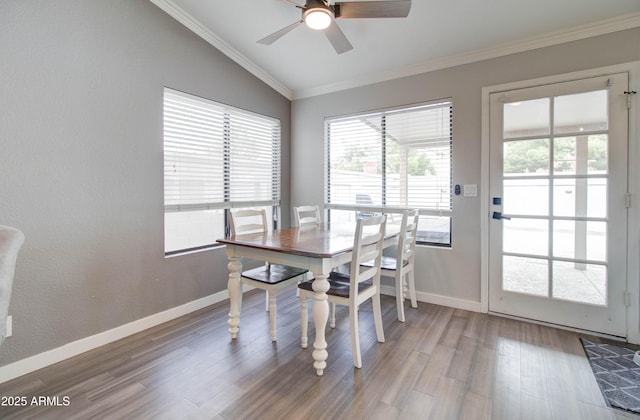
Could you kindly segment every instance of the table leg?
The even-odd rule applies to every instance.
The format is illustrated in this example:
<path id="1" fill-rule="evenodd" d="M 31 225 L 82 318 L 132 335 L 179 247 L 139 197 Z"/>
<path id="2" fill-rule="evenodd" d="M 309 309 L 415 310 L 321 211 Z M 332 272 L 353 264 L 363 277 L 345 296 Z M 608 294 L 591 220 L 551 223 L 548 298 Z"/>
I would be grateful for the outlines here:
<path id="1" fill-rule="evenodd" d="M 325 330 L 329 314 L 329 306 L 326 293 L 329 289 L 328 275 L 314 273 L 314 279 L 312 286 L 315 293 L 315 300 L 312 311 L 316 332 L 313 351 L 314 365 L 318 376 L 322 376 L 326 364 L 326 360 L 328 356 L 327 347 L 327 343 L 325 337 Z"/>
<path id="2" fill-rule="evenodd" d="M 242 267 L 241 259 L 238 257 L 233 257 L 229 256 L 228 271 L 229 269 L 228 290 L 230 304 L 229 321 L 228 319 L 229 330 L 232 339 L 236 339 L 239 328 L 241 304 L 242 300 L 242 287 L 240 279 Z"/>

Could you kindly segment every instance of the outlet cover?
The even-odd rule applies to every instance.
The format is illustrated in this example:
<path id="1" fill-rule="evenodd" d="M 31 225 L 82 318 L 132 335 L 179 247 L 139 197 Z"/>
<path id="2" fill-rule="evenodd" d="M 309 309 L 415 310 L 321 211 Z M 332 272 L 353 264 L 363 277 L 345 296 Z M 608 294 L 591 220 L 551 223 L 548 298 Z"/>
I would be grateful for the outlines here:
<path id="1" fill-rule="evenodd" d="M 11 337 L 12 335 L 12 317 L 13 316 L 9 315 L 6 320 L 6 333 L 5 338 Z"/>

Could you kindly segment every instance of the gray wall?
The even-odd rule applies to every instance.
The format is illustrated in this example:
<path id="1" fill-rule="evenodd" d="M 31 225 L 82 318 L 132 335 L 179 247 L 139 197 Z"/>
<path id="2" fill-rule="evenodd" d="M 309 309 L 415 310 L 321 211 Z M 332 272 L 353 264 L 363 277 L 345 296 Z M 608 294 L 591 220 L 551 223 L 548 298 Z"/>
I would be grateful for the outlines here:
<path id="1" fill-rule="evenodd" d="M 226 289 L 226 258 L 222 249 L 166 259 L 163 254 L 163 168 L 162 113 L 163 87 L 166 86 L 281 119 L 283 138 L 283 179 L 289 179 L 290 102 L 206 43 L 147 0 L 84 0 L 42 1 L 4 0 L 0 1 L 0 224 L 16 226 L 26 234 L 25 246 L 19 256 L 10 311 L 14 321 L 13 335 L 0 348 L 0 366 L 116 327 Z M 284 184 L 283 220 L 289 220 L 288 187 Z"/>
<path id="2" fill-rule="evenodd" d="M 452 249 L 421 247 L 417 250 L 416 287 L 421 298 L 438 302 L 443 301 L 463 307 L 479 307 L 481 292 L 481 246 L 480 225 L 482 218 L 480 197 L 487 192 L 480 190 L 481 168 L 481 91 L 483 87 L 640 60 L 640 29 L 634 29 L 461 66 L 335 93 L 294 101 L 292 107 L 292 206 L 306 203 L 323 204 L 323 161 L 314 157 L 323 156 L 323 121 L 326 116 L 342 115 L 452 97 L 453 104 L 453 184 L 478 184 L 478 198 L 454 196 Z"/>

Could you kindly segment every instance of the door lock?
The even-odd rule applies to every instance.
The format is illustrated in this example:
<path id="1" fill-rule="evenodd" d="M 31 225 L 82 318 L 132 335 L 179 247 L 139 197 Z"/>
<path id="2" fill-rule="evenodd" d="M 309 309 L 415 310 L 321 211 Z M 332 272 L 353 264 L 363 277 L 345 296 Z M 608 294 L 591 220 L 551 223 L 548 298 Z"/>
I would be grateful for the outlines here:
<path id="1" fill-rule="evenodd" d="M 498 220 L 504 219 L 506 220 L 510 220 L 511 218 L 512 217 L 505 216 L 500 212 L 493 212 L 493 214 L 492 218 Z"/>

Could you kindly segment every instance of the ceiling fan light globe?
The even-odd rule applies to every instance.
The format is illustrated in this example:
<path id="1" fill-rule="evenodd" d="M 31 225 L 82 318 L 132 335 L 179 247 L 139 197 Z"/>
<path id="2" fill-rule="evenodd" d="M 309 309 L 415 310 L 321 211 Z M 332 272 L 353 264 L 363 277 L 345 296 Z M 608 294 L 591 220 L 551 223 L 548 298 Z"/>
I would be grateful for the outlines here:
<path id="1" fill-rule="evenodd" d="M 305 23 L 308 27 L 312 29 L 319 30 L 326 29 L 331 23 L 332 17 L 328 9 L 321 8 L 313 8 L 305 11 L 303 18 Z"/>

